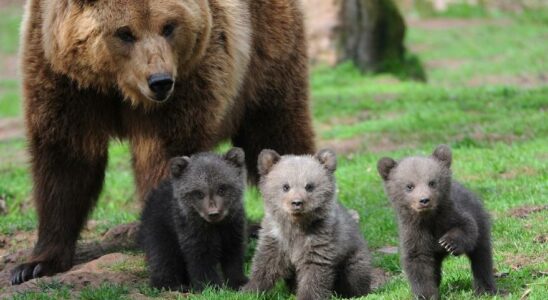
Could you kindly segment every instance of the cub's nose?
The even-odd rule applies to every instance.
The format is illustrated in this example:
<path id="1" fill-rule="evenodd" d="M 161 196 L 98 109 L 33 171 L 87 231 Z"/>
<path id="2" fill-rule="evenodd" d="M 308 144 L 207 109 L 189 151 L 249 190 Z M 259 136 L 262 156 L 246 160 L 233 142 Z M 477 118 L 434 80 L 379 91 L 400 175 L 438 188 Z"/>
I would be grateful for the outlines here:
<path id="1" fill-rule="evenodd" d="M 428 204 L 430 200 L 428 199 L 430 198 L 421 198 L 419 202 L 423 205 L 424 205 Z"/>
<path id="2" fill-rule="evenodd" d="M 148 84 L 150 89 L 154 94 L 155 100 L 162 102 L 166 100 L 169 95 L 169 93 L 173 87 L 174 81 L 170 74 L 164 73 L 156 74 L 151 75 L 148 79 Z"/>
<path id="3" fill-rule="evenodd" d="M 302 208 L 303 204 L 303 201 L 300 199 L 295 199 L 293 200 L 292 200 L 291 204 L 293 209 L 298 209 Z"/>

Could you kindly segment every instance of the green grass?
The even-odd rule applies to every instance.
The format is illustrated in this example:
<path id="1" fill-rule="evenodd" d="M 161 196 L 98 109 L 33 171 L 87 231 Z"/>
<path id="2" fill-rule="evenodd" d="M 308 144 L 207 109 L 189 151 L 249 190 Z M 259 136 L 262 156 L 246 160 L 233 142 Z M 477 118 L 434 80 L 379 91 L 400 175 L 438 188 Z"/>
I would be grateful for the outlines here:
<path id="1" fill-rule="evenodd" d="M 529 299 L 548 299 L 548 246 L 539 239 L 548 233 L 547 209 L 524 218 L 511 217 L 510 211 L 516 207 L 545 205 L 548 192 L 548 124 L 546 120 L 548 105 L 548 86 L 536 84 L 522 86 L 519 81 L 494 80 L 491 84 L 469 87 L 471 79 L 529 76 L 536 77 L 547 73 L 546 10 L 541 10 L 516 16 L 489 16 L 488 23 L 455 28 L 410 28 L 407 43 L 425 67 L 429 82 L 403 81 L 392 75 L 362 76 L 353 66 L 346 64 L 334 68 L 317 67 L 311 72 L 312 105 L 317 136 L 323 142 L 337 146 L 337 141 L 353 140 L 359 146 L 353 151 L 339 155 L 339 166 L 337 173 L 340 201 L 360 214 L 360 225 L 372 251 L 374 265 L 390 273 L 390 280 L 366 299 L 408 299 L 410 294 L 407 282 L 402 273 L 397 254 L 382 254 L 374 250 L 387 246 L 395 246 L 398 242 L 394 215 L 384 194 L 381 181 L 376 170 L 376 161 L 383 156 L 402 157 L 408 155 L 430 153 L 438 143 L 446 143 L 452 146 L 454 153 L 454 177 L 481 196 L 492 216 L 495 266 L 498 273 L 509 273 L 506 277 L 497 279 L 497 285 L 506 292 L 509 299 L 519 299 L 527 291 Z M 34 230 L 37 224 L 35 213 L 30 203 L 31 185 L 24 138 L 0 141 L 0 196 L 8 203 L 8 214 L 0 217 L 0 238 L 17 232 Z M 100 233 L 113 226 L 137 220 L 140 207 L 135 195 L 128 144 L 112 141 L 104 189 L 91 219 L 100 221 L 94 230 Z M 466 299 L 472 297 L 469 265 L 465 258 L 449 258 L 444 265 L 444 277 L 441 288 L 446 299 Z M 105 284 L 97 288 L 85 288 L 76 297 L 80 299 L 127 299 L 135 292 L 154 298 L 162 298 L 166 293 L 143 285 L 128 285 Z M 21 116 L 19 82 L 9 79 L 0 81 L 0 118 Z M 292 297 L 281 284 L 268 294 L 256 296 L 223 290 L 209 289 L 199 295 L 191 295 L 189 299 L 285 299 Z M 0 12 L 0 55 L 12 54 L 16 50 L 18 14 Z M 72 290 L 70 286 L 53 283 L 42 283 L 39 292 L 28 292 L 15 295 L 12 299 L 68 299 Z M 260 195 L 254 187 L 246 192 L 246 211 L 251 220 L 261 220 L 263 209 Z M 110 270 L 146 276 L 143 258 L 139 255 L 128 262 L 111 265 Z M 476 18 L 486 12 L 471 12 L 461 6 L 460 11 L 449 11 L 447 15 Z M 250 243 L 247 255 L 246 271 L 253 253 L 255 243 Z M 503 299 L 499 296 L 482 299 Z"/>

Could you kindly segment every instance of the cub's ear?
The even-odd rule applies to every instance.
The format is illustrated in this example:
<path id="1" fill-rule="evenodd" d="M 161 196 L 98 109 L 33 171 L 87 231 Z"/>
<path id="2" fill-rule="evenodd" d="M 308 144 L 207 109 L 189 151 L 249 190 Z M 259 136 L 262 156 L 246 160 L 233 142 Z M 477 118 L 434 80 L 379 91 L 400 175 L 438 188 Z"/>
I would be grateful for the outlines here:
<path id="1" fill-rule="evenodd" d="M 337 160 L 335 152 L 329 149 L 322 149 L 316 153 L 314 157 L 330 172 L 332 173 L 336 171 L 337 165 Z"/>
<path id="2" fill-rule="evenodd" d="M 389 175 L 392 170 L 397 164 L 397 163 L 394 159 L 386 157 L 382 157 L 378 162 L 377 165 L 377 169 L 381 177 L 384 181 L 388 180 Z"/>
<path id="3" fill-rule="evenodd" d="M 433 157 L 439 161 L 445 166 L 448 168 L 452 167 L 451 166 L 452 160 L 452 152 L 449 146 L 441 144 L 434 151 L 432 155 Z"/>
<path id="4" fill-rule="evenodd" d="M 242 148 L 234 147 L 224 154 L 223 158 L 237 167 L 240 168 L 244 167 L 245 163 L 245 154 Z"/>
<path id="5" fill-rule="evenodd" d="M 181 156 L 183 157 L 175 157 L 170 160 L 170 169 L 172 178 L 180 178 L 183 174 L 185 170 L 188 166 L 190 161 L 190 158 L 186 156 Z"/>
<path id="6" fill-rule="evenodd" d="M 263 176 L 268 174 L 276 163 L 278 163 L 281 157 L 276 151 L 268 149 L 263 149 L 259 155 L 258 160 L 258 169 L 259 175 Z"/>

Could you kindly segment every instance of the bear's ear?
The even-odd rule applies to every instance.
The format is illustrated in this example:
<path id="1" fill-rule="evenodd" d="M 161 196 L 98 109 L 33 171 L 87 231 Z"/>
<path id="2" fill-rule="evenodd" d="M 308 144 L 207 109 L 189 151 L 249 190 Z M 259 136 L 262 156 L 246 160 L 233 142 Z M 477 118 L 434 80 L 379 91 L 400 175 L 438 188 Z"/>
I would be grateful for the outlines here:
<path id="1" fill-rule="evenodd" d="M 245 154 L 242 148 L 235 147 L 231 149 L 222 157 L 226 160 L 234 165 L 239 168 L 242 168 L 245 164 Z"/>
<path id="2" fill-rule="evenodd" d="M 452 167 L 451 166 L 452 160 L 452 153 L 450 147 L 442 144 L 437 147 L 434 151 L 432 155 L 433 157 L 439 161 L 445 166 L 448 168 Z"/>
<path id="3" fill-rule="evenodd" d="M 180 178 L 189 164 L 190 160 L 190 158 L 186 156 L 181 156 L 183 157 L 175 157 L 170 160 L 170 169 L 172 178 Z"/>
<path id="4" fill-rule="evenodd" d="M 259 175 L 263 176 L 268 174 L 276 163 L 278 163 L 281 157 L 276 151 L 268 149 L 263 149 L 259 155 L 258 160 L 258 169 Z"/>
<path id="5" fill-rule="evenodd" d="M 382 157 L 378 162 L 377 165 L 377 169 L 381 177 L 384 181 L 387 181 L 390 173 L 392 170 L 397 164 L 397 163 L 394 159 L 386 157 Z"/>
<path id="6" fill-rule="evenodd" d="M 314 156 L 328 171 L 332 173 L 336 171 L 337 165 L 337 160 L 335 152 L 329 149 L 323 149 L 318 152 Z"/>

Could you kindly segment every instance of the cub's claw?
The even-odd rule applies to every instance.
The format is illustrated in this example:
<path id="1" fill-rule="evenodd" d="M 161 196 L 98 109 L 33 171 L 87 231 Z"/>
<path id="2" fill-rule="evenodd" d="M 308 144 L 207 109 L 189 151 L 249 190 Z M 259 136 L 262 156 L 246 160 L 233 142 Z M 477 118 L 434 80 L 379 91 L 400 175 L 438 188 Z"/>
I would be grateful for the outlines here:
<path id="1" fill-rule="evenodd" d="M 462 252 L 460 248 L 455 242 L 450 239 L 446 237 L 442 237 L 438 242 L 446 251 L 452 255 L 457 256 L 461 254 L 462 254 Z"/>

